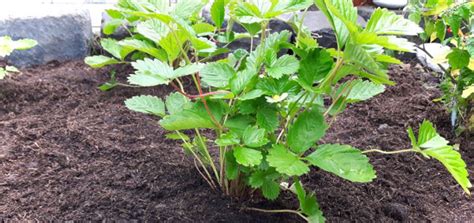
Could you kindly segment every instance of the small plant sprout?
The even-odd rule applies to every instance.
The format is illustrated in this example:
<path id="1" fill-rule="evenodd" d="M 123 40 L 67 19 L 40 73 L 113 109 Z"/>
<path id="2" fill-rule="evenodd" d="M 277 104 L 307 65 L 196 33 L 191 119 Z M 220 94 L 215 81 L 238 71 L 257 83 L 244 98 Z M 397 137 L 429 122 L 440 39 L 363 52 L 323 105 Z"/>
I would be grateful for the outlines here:
<path id="1" fill-rule="evenodd" d="M 110 26 L 126 23 L 132 24 L 131 36 L 123 40 L 103 40 L 102 45 L 111 56 L 95 56 L 87 58 L 85 62 L 94 67 L 126 62 L 128 54 L 135 72 L 127 78 L 130 85 L 145 87 L 162 87 L 167 84 L 175 91 L 162 99 L 155 96 L 137 96 L 126 100 L 125 105 L 131 110 L 160 117 L 159 125 L 168 131 L 167 138 L 180 141 L 185 153 L 192 157 L 198 172 L 212 189 L 234 197 L 244 198 L 255 192 L 270 200 L 276 200 L 281 192 L 281 182 L 288 183 L 287 190 L 294 194 L 299 202 L 298 210 L 268 210 L 245 207 L 249 210 L 276 213 L 286 212 L 296 214 L 309 222 L 324 222 L 325 219 L 317 201 L 317 194 L 305 190 L 301 179 L 313 166 L 355 183 L 369 183 L 377 176 L 366 154 L 372 152 L 391 153 L 414 152 L 442 162 L 467 194 L 470 186 L 464 161 L 448 142 L 438 135 L 432 124 L 426 121 L 422 124 L 417 138 L 410 132 L 413 148 L 399 151 L 361 150 L 349 145 L 325 144 L 320 141 L 330 127 L 333 119 L 351 104 L 367 100 L 383 92 L 386 85 L 394 85 L 387 73 L 387 65 L 402 63 L 397 59 L 383 53 L 389 50 L 412 52 L 416 46 L 402 36 L 415 35 L 423 31 L 418 25 L 385 9 L 376 9 L 364 28 L 357 24 L 357 10 L 350 0 L 291 0 L 271 1 L 215 0 L 210 9 L 212 21 L 204 21 L 200 14 L 207 1 L 181 0 L 170 6 L 168 0 L 119 0 L 116 8 L 108 11 L 115 20 Z M 334 30 L 338 45 L 335 49 L 322 49 L 301 22 L 290 24 L 295 30 L 295 43 L 290 42 L 292 33 L 288 31 L 269 33 L 268 23 L 285 13 L 298 13 L 314 4 L 323 12 Z M 228 45 L 239 39 L 248 39 L 250 48 L 231 51 Z M 238 33 L 231 29 L 233 23 L 241 25 L 247 32 Z M 223 15 L 229 15 L 227 22 Z M 186 86 L 191 81 L 192 87 Z"/>
<path id="2" fill-rule="evenodd" d="M 12 40 L 11 37 L 7 36 L 1 36 L 0 39 L 0 57 L 4 57 L 9 55 L 15 50 L 26 50 L 32 48 L 38 44 L 35 40 L 29 39 Z M 19 71 L 16 67 L 12 66 L 8 66 L 4 67 L 0 67 L 0 79 L 3 79 L 8 75 L 12 73 L 18 73 Z"/>

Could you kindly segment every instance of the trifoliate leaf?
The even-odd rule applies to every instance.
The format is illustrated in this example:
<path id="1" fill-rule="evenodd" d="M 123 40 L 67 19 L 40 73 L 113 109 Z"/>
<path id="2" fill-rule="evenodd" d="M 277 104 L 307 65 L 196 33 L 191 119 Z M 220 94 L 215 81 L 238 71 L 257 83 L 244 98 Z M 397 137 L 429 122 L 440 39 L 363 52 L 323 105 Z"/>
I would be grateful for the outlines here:
<path id="1" fill-rule="evenodd" d="M 243 139 L 244 144 L 249 147 L 260 147 L 268 143 L 269 141 L 265 136 L 265 129 L 260 129 L 255 126 L 248 126 L 245 130 L 242 137 Z"/>
<path id="2" fill-rule="evenodd" d="M 275 168 L 279 173 L 285 174 L 289 176 L 300 176 L 308 172 L 309 172 L 309 168 L 306 163 L 305 163 L 297 156 L 281 145 L 275 145 L 269 152 L 268 157 L 267 155 L 267 160 L 270 166 Z"/>
<path id="3" fill-rule="evenodd" d="M 207 64 L 200 72 L 200 75 L 202 79 L 203 82 L 209 86 L 218 87 L 224 87 L 228 86 L 229 82 L 236 74 L 235 70 L 227 64 L 226 63 L 216 62 L 215 62 Z"/>
<path id="4" fill-rule="evenodd" d="M 294 184 L 295 191 L 297 195 L 298 201 L 299 199 L 300 208 L 303 213 L 308 216 L 309 222 L 324 222 L 325 219 L 322 212 L 319 207 L 319 205 L 314 194 L 306 194 L 305 190 L 304 189 L 299 180 L 297 180 Z"/>
<path id="5" fill-rule="evenodd" d="M 314 109 L 303 112 L 299 115 L 293 125 L 289 127 L 288 136 L 288 144 L 293 151 L 297 153 L 303 153 L 314 145 L 325 134 L 327 127 L 324 117 L 318 110 Z"/>
<path id="6" fill-rule="evenodd" d="M 147 114 L 151 114 L 163 117 L 165 114 L 165 105 L 163 101 L 159 98 L 155 96 L 145 95 L 141 95 L 143 96 L 136 96 L 126 100 L 125 104 L 127 108 L 133 111 L 139 112 Z"/>
<path id="7" fill-rule="evenodd" d="M 135 62 L 132 62 L 132 66 L 135 68 L 136 72 L 128 78 L 129 83 L 141 86 L 146 87 L 154 86 L 164 84 L 168 84 L 170 80 L 174 77 L 174 73 L 173 68 L 157 59 L 152 60 L 148 58 L 143 59 L 145 60 L 139 60 Z"/>
<path id="8" fill-rule="evenodd" d="M 99 55 L 95 56 L 85 57 L 84 62 L 88 65 L 94 68 L 100 68 L 109 65 L 121 63 L 119 61 L 113 58 L 104 56 L 102 55 Z"/>
<path id="9" fill-rule="evenodd" d="M 192 105 L 189 99 L 183 95 L 179 93 L 175 92 L 170 94 L 166 97 L 166 108 L 169 114 L 174 114 L 179 112 L 183 110 L 191 108 Z"/>
<path id="10" fill-rule="evenodd" d="M 238 163 L 244 166 L 255 166 L 260 164 L 263 157 L 261 152 L 257 150 L 244 147 L 235 147 L 233 153 L 235 158 L 237 162 Z"/>
<path id="11" fill-rule="evenodd" d="M 303 87 L 307 88 L 311 88 L 315 82 L 322 80 L 329 72 L 333 65 L 333 58 L 324 49 L 316 48 L 309 51 L 308 55 L 301 60 L 300 65 L 298 72 L 298 81 Z"/>
<path id="12" fill-rule="evenodd" d="M 326 171 L 330 172 L 350 181 L 363 183 L 372 181 L 376 176 L 373 166 L 369 163 L 369 159 L 359 150 L 348 145 L 332 144 L 326 144 L 318 147 L 315 152 L 314 152 L 305 158 L 312 164 Z"/>

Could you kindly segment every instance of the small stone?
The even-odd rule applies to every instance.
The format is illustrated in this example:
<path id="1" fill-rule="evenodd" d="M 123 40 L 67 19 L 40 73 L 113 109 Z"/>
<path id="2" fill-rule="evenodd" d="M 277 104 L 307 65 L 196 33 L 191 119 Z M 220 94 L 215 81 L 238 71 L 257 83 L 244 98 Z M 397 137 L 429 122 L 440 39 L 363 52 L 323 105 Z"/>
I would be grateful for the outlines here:
<path id="1" fill-rule="evenodd" d="M 399 221 L 406 221 L 408 218 L 408 208 L 404 205 L 397 203 L 388 203 L 383 206 L 383 211 L 385 215 Z"/>
<path id="2" fill-rule="evenodd" d="M 408 4 L 408 0 L 373 0 L 373 3 L 378 6 L 392 9 L 396 8 L 400 8 L 404 7 Z"/>
<path id="3" fill-rule="evenodd" d="M 389 126 L 388 124 L 381 124 L 380 126 L 379 124 L 378 130 L 384 130 L 390 127 Z"/>
<path id="4" fill-rule="evenodd" d="M 421 49 L 416 48 L 416 54 L 418 59 L 424 66 L 429 68 L 434 71 L 439 73 L 443 73 L 445 72 L 441 69 L 436 61 L 438 61 L 441 59 L 445 58 L 445 56 L 449 53 L 450 49 L 448 46 L 445 46 L 439 43 L 426 43 L 419 46 Z M 444 69 L 448 69 L 449 67 L 448 62 L 444 62 L 440 64 Z"/>

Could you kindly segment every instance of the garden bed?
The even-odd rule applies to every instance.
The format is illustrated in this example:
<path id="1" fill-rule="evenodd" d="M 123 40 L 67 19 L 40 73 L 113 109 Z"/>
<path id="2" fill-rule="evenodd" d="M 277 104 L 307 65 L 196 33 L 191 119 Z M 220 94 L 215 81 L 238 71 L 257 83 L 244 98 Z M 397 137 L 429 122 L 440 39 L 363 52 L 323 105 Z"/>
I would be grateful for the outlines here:
<path id="1" fill-rule="evenodd" d="M 194 168 L 191 160 L 183 154 L 179 144 L 164 137 L 165 132 L 153 117 L 131 112 L 125 108 L 122 101 L 135 95 L 147 94 L 165 97 L 171 90 L 166 87 L 144 89 L 118 88 L 108 92 L 100 92 L 96 87 L 107 80 L 110 69 L 93 70 L 80 61 L 61 64 L 52 64 L 24 71 L 22 75 L 0 82 L 0 219 L 17 220 L 140 220 L 178 222 L 294 222 L 301 221 L 297 216 L 244 211 L 242 207 L 252 207 L 284 209 L 297 207 L 297 200 L 289 195 L 281 196 L 277 202 L 269 202 L 255 196 L 246 201 L 237 201 L 212 191 Z M 367 184 L 355 184 L 326 172 L 314 170 L 302 180 L 306 187 L 315 192 L 325 216 L 329 222 L 354 221 L 368 222 L 407 221 L 442 221 L 465 222 L 474 219 L 474 200 L 467 197 L 441 164 L 409 154 L 389 156 L 370 154 L 370 159 L 378 174 L 374 182 Z M 437 126 L 441 135 L 453 137 L 449 123 L 449 116 L 441 106 L 432 101 L 441 95 L 436 87 L 437 79 L 425 72 L 417 65 L 392 66 L 390 73 L 398 85 L 391 87 L 383 94 L 367 102 L 352 106 L 335 121 L 324 141 L 346 143 L 362 149 L 377 148 L 388 150 L 409 148 L 409 142 L 405 130 L 408 124 L 414 126 L 426 119 L 433 121 Z M 474 140 L 462 136 L 457 142 L 461 144 L 461 153 L 468 166 L 470 176 L 474 174 Z M 117 73 L 121 79 L 132 72 L 129 68 L 118 68 Z"/>

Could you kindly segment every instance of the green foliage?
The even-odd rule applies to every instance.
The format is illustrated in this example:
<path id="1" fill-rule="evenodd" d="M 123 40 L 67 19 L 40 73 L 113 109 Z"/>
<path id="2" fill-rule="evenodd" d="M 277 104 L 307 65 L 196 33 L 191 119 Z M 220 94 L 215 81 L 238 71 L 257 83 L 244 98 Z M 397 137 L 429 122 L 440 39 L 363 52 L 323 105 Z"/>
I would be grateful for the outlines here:
<path id="1" fill-rule="evenodd" d="M 460 2 L 441 0 L 430 0 L 428 1 L 412 1 L 409 7 L 411 11 L 410 17 L 413 21 L 425 23 L 425 29 L 421 36 L 423 40 L 432 42 L 438 40 L 442 43 L 451 47 L 451 51 L 443 58 L 436 58 L 436 61 L 445 62 L 449 63 L 449 68 L 445 72 L 444 79 L 440 87 L 443 92 L 441 100 L 451 112 L 451 120 L 453 127 L 458 126 L 458 133 L 470 128 L 465 126 L 469 121 L 469 111 L 472 107 L 474 83 L 474 35 L 472 31 L 473 23 L 474 2 L 470 1 L 460 1 Z"/>
<path id="2" fill-rule="evenodd" d="M 12 40 L 11 37 L 7 36 L 1 36 L 0 39 L 0 57 L 4 57 L 9 55 L 15 50 L 27 50 L 37 45 L 37 41 L 30 39 L 26 39 Z M 19 71 L 18 69 L 12 66 L 8 66 L 4 67 L 0 67 L 0 80 L 5 78 L 8 75 L 12 73 L 18 73 Z"/>
<path id="3" fill-rule="evenodd" d="M 452 145 L 448 145 L 448 141 L 439 135 L 431 122 L 425 120 L 420 126 L 418 133 L 418 138 L 416 138 L 414 133 L 411 128 L 408 130 L 409 136 L 412 142 L 413 150 L 417 151 L 427 157 L 436 159 L 443 164 L 457 182 L 467 194 L 470 194 L 469 188 L 473 187 L 469 180 L 465 162 L 463 161 L 459 152 L 455 150 Z"/>
<path id="4" fill-rule="evenodd" d="M 163 101 L 154 96 L 140 96 L 126 100 L 126 106 L 135 111 L 162 117 L 159 123 L 165 130 L 174 131 L 166 137 L 181 141 L 185 152 L 194 158 L 205 180 L 213 188 L 220 187 L 225 194 L 242 197 L 251 188 L 258 189 L 265 198 L 275 200 L 280 194 L 280 183 L 290 181 L 293 185 L 290 189 L 298 198 L 300 205 L 298 212 L 307 222 L 321 222 L 325 220 L 314 195 L 304 190 L 299 178 L 310 171 L 312 165 L 343 178 L 355 182 L 371 182 L 375 177 L 375 172 L 364 152 L 348 145 L 324 144 L 321 141 L 332 122 L 326 121 L 343 111 L 348 103 L 355 103 L 367 100 L 383 92 L 386 84 L 392 84 L 385 68 L 392 63 L 401 63 L 396 59 L 384 54 L 386 50 L 412 51 L 414 45 L 400 35 L 414 35 L 421 31 L 414 23 L 386 10 L 377 9 L 367 27 L 363 28 L 356 23 L 357 11 L 350 0 L 315 0 L 316 4 L 327 17 L 336 33 L 338 49 L 322 49 L 306 31 L 297 32 L 296 44 L 290 43 L 291 32 L 269 33 L 267 29 L 269 21 L 284 13 L 298 12 L 310 6 L 314 2 L 305 0 L 262 1 L 214 0 L 210 11 L 213 24 L 204 22 L 199 14 L 205 1 L 180 1 L 175 5 L 169 5 L 167 0 L 119 0 L 116 11 L 109 11 L 112 17 L 123 20 L 121 24 L 133 24 L 130 37 L 122 41 L 103 40 L 104 49 L 112 56 L 98 60 L 93 57 L 85 59 L 98 68 L 107 63 L 130 63 L 136 71 L 128 77 L 129 83 L 135 86 L 148 87 L 170 85 L 174 91 Z M 250 38 L 253 46 L 255 38 L 259 38 L 258 44 L 248 51 L 240 49 L 225 55 L 220 54 L 229 51 L 225 46 L 239 38 Z M 229 28 L 221 29 L 224 23 L 231 25 L 239 22 L 249 33 L 236 33 Z M 230 15 L 229 21 L 224 21 L 225 15 Z M 187 85 L 192 80 L 193 88 Z M 219 158 L 215 161 L 211 154 Z"/>

